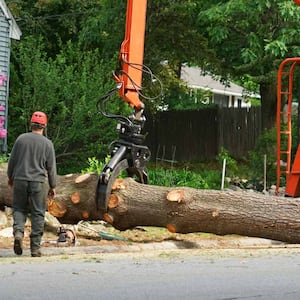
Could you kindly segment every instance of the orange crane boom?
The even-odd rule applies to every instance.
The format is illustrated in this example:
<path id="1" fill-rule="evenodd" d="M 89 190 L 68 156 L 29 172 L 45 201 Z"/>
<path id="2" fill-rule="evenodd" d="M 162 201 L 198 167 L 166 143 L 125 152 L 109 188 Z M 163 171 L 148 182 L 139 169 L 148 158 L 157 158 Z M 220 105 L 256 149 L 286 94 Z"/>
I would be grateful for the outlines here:
<path id="1" fill-rule="evenodd" d="M 139 92 L 142 88 L 143 59 L 144 57 L 144 48 L 145 28 L 146 20 L 147 0 L 127 0 L 127 6 L 126 19 L 125 36 L 121 46 L 119 58 L 120 66 L 120 70 L 118 74 L 115 74 L 115 80 L 122 85 L 119 90 L 119 96 L 137 111 L 143 110 L 144 105 L 139 96 Z"/>
<path id="2" fill-rule="evenodd" d="M 104 216 L 108 209 L 108 201 L 114 181 L 123 171 L 127 171 L 127 176 L 135 178 L 139 182 L 144 183 L 148 183 L 148 176 L 145 164 L 150 158 L 151 153 L 147 146 L 142 145 L 145 139 L 142 129 L 146 118 L 143 116 L 144 104 L 140 99 L 142 84 L 144 47 L 146 16 L 147 0 L 128 0 L 127 5 L 125 35 L 124 39 L 121 45 L 119 60 L 119 65 L 120 69 L 114 73 L 114 78 L 117 82 L 119 96 L 131 106 L 135 111 L 133 115 L 128 117 L 104 113 L 107 117 L 119 119 L 117 127 L 119 135 L 119 139 L 111 143 L 111 158 L 107 164 L 103 168 L 98 180 L 96 191 L 96 200 L 97 208 Z M 112 93 L 107 93 L 108 96 Z"/>

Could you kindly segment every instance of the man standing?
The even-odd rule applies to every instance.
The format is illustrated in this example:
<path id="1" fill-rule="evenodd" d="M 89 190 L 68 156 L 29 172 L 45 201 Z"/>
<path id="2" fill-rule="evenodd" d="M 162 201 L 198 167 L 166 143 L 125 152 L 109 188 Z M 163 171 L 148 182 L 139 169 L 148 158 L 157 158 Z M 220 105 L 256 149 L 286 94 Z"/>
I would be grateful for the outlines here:
<path id="1" fill-rule="evenodd" d="M 47 192 L 50 197 L 55 197 L 56 175 L 56 163 L 54 147 L 52 143 L 43 133 L 47 125 L 47 117 L 45 113 L 41 112 L 34 112 L 31 118 L 31 132 L 22 134 L 17 139 L 13 147 L 9 161 L 7 173 L 9 186 L 13 188 L 13 201 L 12 205 L 13 211 L 13 215 L 14 253 L 21 256 L 23 252 L 22 244 L 24 235 L 24 228 L 28 213 L 30 213 L 31 225 L 30 244 L 31 256 L 36 257 L 41 257 L 40 245 L 44 229 L 44 220 L 47 202 Z"/>

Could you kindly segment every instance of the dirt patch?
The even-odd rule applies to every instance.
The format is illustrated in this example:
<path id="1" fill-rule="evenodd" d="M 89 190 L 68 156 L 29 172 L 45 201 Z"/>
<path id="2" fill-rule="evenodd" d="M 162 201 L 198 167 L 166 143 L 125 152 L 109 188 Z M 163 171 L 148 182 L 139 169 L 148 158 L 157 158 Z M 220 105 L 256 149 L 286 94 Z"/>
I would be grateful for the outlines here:
<path id="1" fill-rule="evenodd" d="M 98 225 L 91 225 L 91 230 L 89 238 L 85 232 L 84 236 L 77 232 L 76 235 L 76 247 L 97 246 L 109 244 L 112 245 L 121 245 L 135 243 L 157 243 L 167 241 L 181 242 L 186 244 L 189 249 L 188 245 L 200 240 L 226 240 L 226 238 L 203 233 L 181 234 L 175 234 L 168 232 L 165 228 L 147 227 L 139 227 L 131 230 L 119 231 L 110 226 L 106 226 L 104 230 L 102 225 L 99 231 L 97 229 Z M 43 247 L 51 247 L 59 245 L 58 238 L 58 234 L 49 231 L 45 231 L 43 237 Z M 14 240 L 12 236 L 7 237 L 3 236 L 0 236 L 0 248 L 5 249 L 13 248 L 13 242 Z M 30 243 L 30 226 L 26 226 L 24 241 L 24 248 L 29 247 Z M 12 234 L 12 229 L 8 227 L 0 227 L 0 230 L 6 229 L 5 231 Z M 60 246 L 65 246 L 62 242 Z"/>
<path id="2" fill-rule="evenodd" d="M 42 248 L 53 247 L 74 247 L 78 248 L 82 247 L 98 247 L 118 249 L 122 251 L 129 249 L 137 249 L 149 251 L 153 249 L 162 249 L 165 247 L 175 249 L 220 248 L 233 249 L 255 247 L 261 247 L 286 246 L 286 244 L 279 242 L 262 239 L 242 237 L 236 235 L 218 236 L 213 234 L 203 233 L 194 233 L 184 234 L 170 233 L 166 228 L 150 227 L 137 227 L 133 229 L 124 231 L 120 231 L 107 224 L 102 221 L 97 222 L 89 222 L 79 223 L 73 226 L 69 225 L 62 225 L 76 234 L 76 241 L 75 246 L 70 239 L 63 243 L 57 241 L 59 236 L 56 230 L 47 230 L 46 226 L 42 242 Z M 8 214 L 6 223 L 0 227 L 0 249 L 13 249 L 13 244 L 14 240 L 12 234 L 12 216 Z M 28 220 L 25 227 L 24 249 L 30 249 L 30 237 L 31 225 Z"/>

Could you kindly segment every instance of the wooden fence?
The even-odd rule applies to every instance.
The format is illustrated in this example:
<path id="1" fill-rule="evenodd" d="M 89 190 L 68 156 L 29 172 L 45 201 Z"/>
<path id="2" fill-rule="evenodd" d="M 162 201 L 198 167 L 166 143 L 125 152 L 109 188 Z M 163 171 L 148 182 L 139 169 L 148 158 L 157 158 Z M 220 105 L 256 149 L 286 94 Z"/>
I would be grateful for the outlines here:
<path id="1" fill-rule="evenodd" d="M 261 116 L 260 107 L 255 107 L 251 108 L 212 108 L 194 111 L 179 111 L 159 112 L 154 115 L 146 114 L 147 120 L 144 131 L 148 132 L 146 143 L 150 149 L 152 154 L 152 160 L 158 159 L 182 161 L 201 161 L 214 159 L 223 146 L 233 158 L 239 159 L 247 155 L 248 151 L 253 149 L 258 138 L 261 133 Z"/>

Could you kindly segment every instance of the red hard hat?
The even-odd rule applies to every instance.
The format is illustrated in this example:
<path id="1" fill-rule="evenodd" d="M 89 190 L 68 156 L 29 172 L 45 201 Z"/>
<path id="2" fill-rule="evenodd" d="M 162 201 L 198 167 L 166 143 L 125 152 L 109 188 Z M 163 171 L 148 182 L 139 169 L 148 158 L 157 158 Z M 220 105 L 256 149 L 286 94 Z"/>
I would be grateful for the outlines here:
<path id="1" fill-rule="evenodd" d="M 31 119 L 31 123 L 36 123 L 47 126 L 47 117 L 45 113 L 43 112 L 38 111 L 33 113 Z"/>

